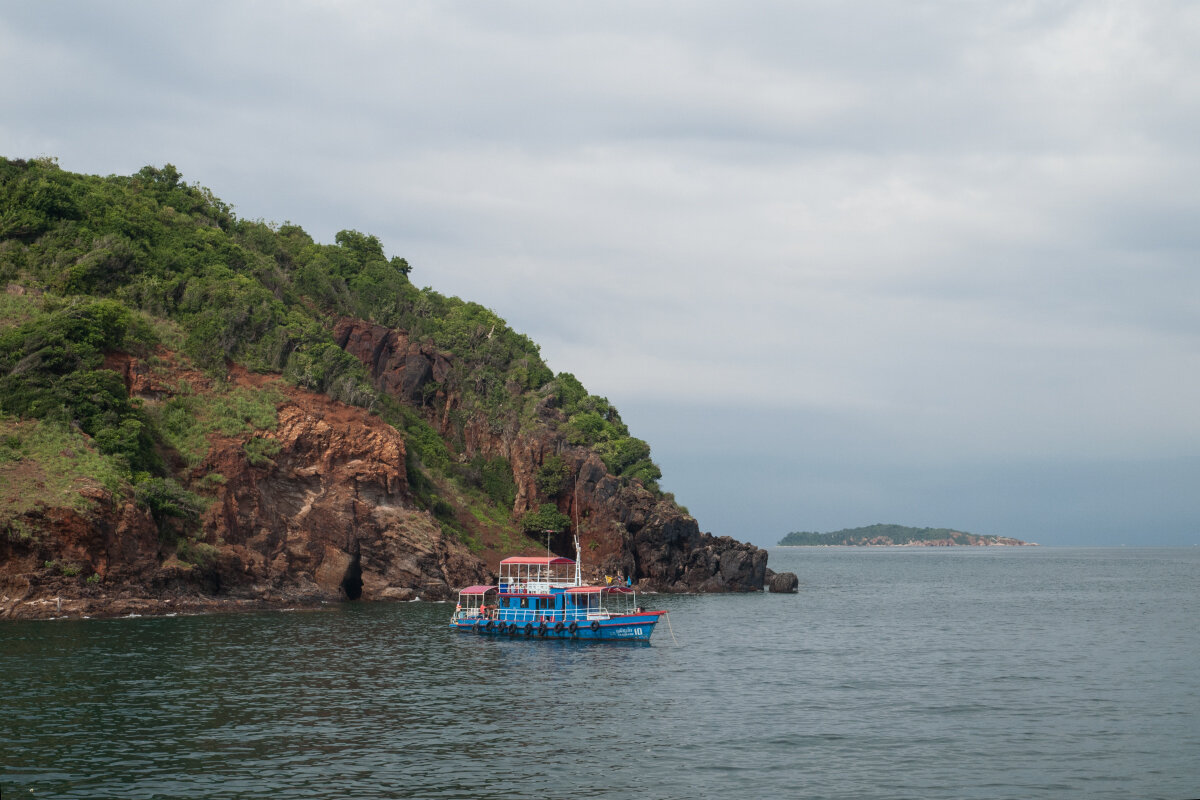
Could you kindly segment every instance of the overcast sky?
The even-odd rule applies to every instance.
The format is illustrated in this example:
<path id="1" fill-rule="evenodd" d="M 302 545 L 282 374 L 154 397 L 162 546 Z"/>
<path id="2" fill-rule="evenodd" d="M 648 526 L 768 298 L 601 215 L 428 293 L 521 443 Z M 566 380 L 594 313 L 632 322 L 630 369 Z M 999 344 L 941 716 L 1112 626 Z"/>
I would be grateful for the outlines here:
<path id="1" fill-rule="evenodd" d="M 488 306 L 540 344 L 547 363 L 610 399 L 664 470 L 663 485 L 711 531 L 769 546 L 793 529 L 823 531 L 878 522 L 947 527 L 1056 544 L 1200 544 L 1200 3 L 1186 2 L 527 2 L 0 3 L 0 155 L 56 157 L 68 171 L 127 175 L 147 164 L 175 163 L 188 182 L 209 187 L 244 217 L 299 224 L 321 242 L 347 227 L 372 233 L 413 265 L 413 281 Z"/>

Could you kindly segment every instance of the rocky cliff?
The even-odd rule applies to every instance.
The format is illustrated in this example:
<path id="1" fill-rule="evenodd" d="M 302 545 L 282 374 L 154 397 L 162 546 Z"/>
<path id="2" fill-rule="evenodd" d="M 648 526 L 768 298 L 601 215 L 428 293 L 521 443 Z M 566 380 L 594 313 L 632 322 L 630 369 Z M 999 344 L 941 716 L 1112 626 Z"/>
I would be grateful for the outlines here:
<path id="1" fill-rule="evenodd" d="M 644 589 L 680 592 L 760 591 L 763 587 L 768 553 L 751 545 L 701 532 L 697 522 L 669 498 L 649 491 L 636 481 L 624 481 L 609 473 L 599 455 L 585 447 L 571 446 L 559 427 L 566 419 L 548 396 L 537 406 L 537 424 L 497 426 L 467 423 L 462 432 L 465 460 L 475 454 L 502 457 L 510 464 L 517 490 L 513 511 L 516 515 L 550 501 L 578 525 L 585 562 L 595 574 L 618 574 L 632 577 Z M 367 365 L 379 390 L 422 408 L 428 421 L 444 435 L 451 435 L 450 422 L 461 396 L 444 386 L 453 368 L 453 356 L 408 339 L 403 332 L 359 320 L 345 319 L 335 329 L 335 341 Z M 535 475 L 550 456 L 560 457 L 566 470 L 562 490 L 552 495 L 539 491 Z M 556 552 L 573 558 L 568 537 L 563 536 L 551 544 Z"/>
<path id="2" fill-rule="evenodd" d="M 607 399 L 589 393 L 573 375 L 551 372 L 537 345 L 484 306 L 414 285 L 406 259 L 386 255 L 379 238 L 353 230 L 338 231 L 332 244 L 320 244 L 299 227 L 238 218 L 208 190 L 187 184 L 170 164 L 125 176 L 88 176 L 63 172 L 52 159 L 0 159 L 0 236 L 0 440 L 0 616 L 143 613 L 188 609 L 298 605 L 349 599 L 443 598 L 463 584 L 488 581 L 503 556 L 545 551 L 525 533 L 555 528 L 549 548 L 574 558 L 571 533 L 578 533 L 589 577 L 618 574 L 660 591 L 757 591 L 763 587 L 766 553 L 726 537 L 713 537 L 656 485 L 662 472 Z"/>
<path id="3" fill-rule="evenodd" d="M 121 614 L 305 605 L 346 600 L 445 599 L 461 586 L 491 580 L 500 559 L 510 553 L 486 541 L 473 552 L 414 502 L 408 479 L 404 436 L 377 416 L 273 378 L 232 369 L 224 386 L 278 392 L 277 426 L 234 436 L 210 435 L 207 453 L 197 465 L 180 470 L 187 485 L 205 494 L 207 504 L 191 537 L 181 546 L 164 536 L 164 525 L 129 495 L 86 484 L 73 506 L 37 506 L 14 519 L 0 542 L 0 617 Z M 700 532 L 697 522 L 669 498 L 609 474 L 600 458 L 587 448 L 570 446 L 554 426 L 561 416 L 550 403 L 537 411 L 543 424 L 497 431 L 488 425 L 468 424 L 463 459 L 475 453 L 503 456 L 511 465 L 517 489 L 514 516 L 549 500 L 579 524 L 585 570 L 592 579 L 606 574 L 630 576 L 642 590 L 681 592 L 761 591 L 768 554 L 750 545 Z M 429 419 L 444 429 L 457 400 L 452 392 L 428 391 L 450 370 L 451 356 L 408 342 L 403 333 L 348 319 L 338 326 L 338 342 L 369 366 L 380 390 L 420 406 Z M 157 372 L 138 359 L 117 354 L 105 364 L 123 375 L 132 398 L 162 404 L 180 384 L 203 395 L 212 389 L 212 379 L 197 371 Z M 540 493 L 534 476 L 551 454 L 562 458 L 570 487 L 553 498 Z M 251 457 L 246 444 L 256 439 L 268 442 L 269 457 Z M 574 557 L 569 535 L 563 534 L 551 543 L 556 552 Z"/>
<path id="4" fill-rule="evenodd" d="M 305 605 L 349 599 L 444 599 L 456 587 L 489 579 L 485 562 L 443 531 L 428 512 L 414 507 L 405 474 L 405 445 L 400 433 L 368 412 L 240 370 L 229 374 L 232 385 L 260 389 L 267 381 L 282 395 L 276 429 L 235 437 L 212 435 L 206 458 L 188 472 L 193 486 L 207 486 L 208 502 L 194 537 L 181 547 L 165 541 L 154 517 L 132 499 L 94 486 L 82 487 L 79 507 L 37 507 L 9 524 L 9 535 L 0 536 L 0 616 L 149 613 L 274 605 Z M 116 359 L 134 397 L 161 400 L 171 396 L 170 382 L 158 380 L 137 359 Z M 244 444 L 254 438 L 270 440 L 272 457 L 252 459 Z M 189 390 L 204 392 L 210 380 L 194 372 L 185 374 Z M 10 535 L 13 530 L 31 532 L 25 536 Z"/>

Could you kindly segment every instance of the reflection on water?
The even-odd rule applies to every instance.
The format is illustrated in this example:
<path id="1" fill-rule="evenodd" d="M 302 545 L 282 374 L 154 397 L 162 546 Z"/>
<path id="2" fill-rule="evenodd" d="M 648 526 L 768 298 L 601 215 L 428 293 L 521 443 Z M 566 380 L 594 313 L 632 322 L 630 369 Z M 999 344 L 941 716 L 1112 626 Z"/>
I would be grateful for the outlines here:
<path id="1" fill-rule="evenodd" d="M 471 636 L 448 630 L 449 604 L 346 605 L 317 612 L 4 624 L 0 628 L 0 677 L 4 684 L 0 786 L 4 797 L 273 798 L 548 796 L 679 798 L 724 796 L 929 797 L 1190 796 L 1200 784 L 1200 715 L 1199 554 L 1184 550 L 856 551 L 773 550 L 772 565 L 801 575 L 800 595 L 656 597 L 653 606 L 669 608 L 678 646 L 662 625 L 650 646 L 609 645 Z"/>

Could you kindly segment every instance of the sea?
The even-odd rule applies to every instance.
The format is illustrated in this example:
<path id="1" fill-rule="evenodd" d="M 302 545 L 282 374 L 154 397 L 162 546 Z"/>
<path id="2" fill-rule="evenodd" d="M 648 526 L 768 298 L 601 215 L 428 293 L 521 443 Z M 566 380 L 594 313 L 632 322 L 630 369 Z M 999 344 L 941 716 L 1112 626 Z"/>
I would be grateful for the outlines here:
<path id="1" fill-rule="evenodd" d="M 798 594 L 645 596 L 644 605 L 670 611 L 647 645 L 485 638 L 448 629 L 453 603 L 342 604 L 315 611 L 0 623 L 0 798 L 19 798 L 330 798 L 1200 798 L 1200 548 L 773 548 L 770 566 L 799 575 Z"/>

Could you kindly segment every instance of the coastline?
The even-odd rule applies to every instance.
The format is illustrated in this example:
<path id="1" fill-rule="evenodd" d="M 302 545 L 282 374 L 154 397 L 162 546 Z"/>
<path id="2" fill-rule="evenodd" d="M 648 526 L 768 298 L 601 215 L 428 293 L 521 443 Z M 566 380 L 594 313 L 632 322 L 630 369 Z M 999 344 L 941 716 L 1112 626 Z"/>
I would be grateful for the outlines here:
<path id="1" fill-rule="evenodd" d="M 220 598 L 200 595 L 161 598 L 141 597 L 97 598 L 53 596 L 40 596 L 36 598 L 16 598 L 0 595 L 0 625 L 7 621 L 103 619 L 142 617 L 160 617 L 249 613 L 264 611 L 314 611 L 332 608 L 351 602 L 405 602 L 425 599 L 417 596 L 361 601 L 319 599 L 310 597 Z M 425 602 L 439 602 L 441 599 L 430 599 Z"/>
<path id="2" fill-rule="evenodd" d="M 801 548 L 943 548 L 972 548 L 1005 547 L 1040 547 L 1040 543 L 1032 542 L 991 542 L 969 543 L 956 543 L 938 541 L 934 542 L 880 543 L 868 543 L 854 544 L 850 543 L 830 544 L 778 544 L 774 547 Z"/>

